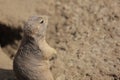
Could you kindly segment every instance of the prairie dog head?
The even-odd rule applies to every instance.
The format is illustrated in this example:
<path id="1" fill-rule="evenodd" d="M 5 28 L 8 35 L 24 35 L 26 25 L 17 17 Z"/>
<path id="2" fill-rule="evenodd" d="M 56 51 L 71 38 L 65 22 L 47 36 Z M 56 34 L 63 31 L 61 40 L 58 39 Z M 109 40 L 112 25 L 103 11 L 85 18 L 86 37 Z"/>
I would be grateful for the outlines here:
<path id="1" fill-rule="evenodd" d="M 48 17 L 46 16 L 33 16 L 29 18 L 25 25 L 23 31 L 24 29 L 24 34 L 29 36 L 40 37 L 44 37 L 45 35 L 48 22 Z"/>

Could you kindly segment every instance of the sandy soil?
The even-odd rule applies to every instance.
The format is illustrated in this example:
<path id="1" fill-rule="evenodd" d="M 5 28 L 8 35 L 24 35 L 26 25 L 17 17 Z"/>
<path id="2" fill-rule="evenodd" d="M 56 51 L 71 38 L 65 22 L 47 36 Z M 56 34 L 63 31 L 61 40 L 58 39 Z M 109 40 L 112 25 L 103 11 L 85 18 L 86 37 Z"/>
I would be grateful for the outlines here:
<path id="1" fill-rule="evenodd" d="M 35 15 L 39 15 L 43 14 L 49 16 L 49 22 L 47 34 L 47 39 L 48 43 L 58 51 L 58 59 L 54 61 L 50 62 L 52 63 L 52 72 L 56 80 L 120 80 L 120 1 L 118 0 L 33 0 L 12 0 L 12 2 L 9 0 L 0 0 L 0 42 L 2 50 L 0 52 L 0 79 L 4 80 L 8 80 L 14 78 L 14 76 L 12 70 L 12 60 L 14 56 L 19 45 L 20 41 L 22 37 L 22 28 L 25 22 L 29 16 Z"/>

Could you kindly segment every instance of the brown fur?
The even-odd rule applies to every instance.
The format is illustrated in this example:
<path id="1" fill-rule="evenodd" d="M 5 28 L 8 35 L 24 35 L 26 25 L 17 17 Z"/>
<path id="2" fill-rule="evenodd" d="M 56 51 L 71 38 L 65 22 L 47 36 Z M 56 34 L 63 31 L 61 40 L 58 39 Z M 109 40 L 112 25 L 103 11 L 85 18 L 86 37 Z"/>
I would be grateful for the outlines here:
<path id="1" fill-rule="evenodd" d="M 51 72 L 50 71 L 50 67 L 49 60 L 55 53 L 56 55 L 56 53 L 55 49 L 52 48 L 46 43 L 45 36 L 47 25 L 47 21 L 46 17 L 42 16 L 43 17 L 38 17 L 34 16 L 36 17 L 31 17 L 25 25 L 24 30 L 24 35 L 20 46 L 14 59 L 13 65 L 13 69 L 18 80 L 54 80 Z M 45 21 L 42 24 L 41 20 Z"/>

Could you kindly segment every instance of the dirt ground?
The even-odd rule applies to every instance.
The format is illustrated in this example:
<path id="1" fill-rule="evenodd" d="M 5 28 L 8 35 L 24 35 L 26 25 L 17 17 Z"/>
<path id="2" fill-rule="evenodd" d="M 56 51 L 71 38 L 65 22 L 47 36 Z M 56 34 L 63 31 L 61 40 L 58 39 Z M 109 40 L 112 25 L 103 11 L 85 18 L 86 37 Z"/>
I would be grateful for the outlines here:
<path id="1" fill-rule="evenodd" d="M 0 0 L 0 43 L 1 47 L 0 52 L 0 80 L 12 80 L 14 79 L 14 75 L 12 69 L 12 61 L 22 38 L 22 27 L 24 26 L 24 22 L 27 21 L 27 20 L 29 16 L 38 15 L 45 15 L 49 16 L 49 21 L 47 35 L 47 41 L 50 45 L 56 49 L 58 53 L 58 57 L 55 61 L 51 62 L 52 64 L 52 72 L 56 80 L 120 80 L 120 0 L 11 0 Z"/>

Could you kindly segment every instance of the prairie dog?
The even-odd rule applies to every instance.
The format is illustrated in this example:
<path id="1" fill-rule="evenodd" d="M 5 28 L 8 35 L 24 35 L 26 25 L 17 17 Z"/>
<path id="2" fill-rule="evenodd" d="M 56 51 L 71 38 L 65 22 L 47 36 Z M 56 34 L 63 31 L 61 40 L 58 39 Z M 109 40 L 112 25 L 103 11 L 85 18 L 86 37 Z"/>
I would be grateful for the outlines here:
<path id="1" fill-rule="evenodd" d="M 50 66 L 49 59 L 55 54 L 56 56 L 56 50 L 49 46 L 46 41 L 45 38 L 47 26 L 48 21 L 47 16 L 32 16 L 34 17 L 30 17 L 26 23 L 23 29 L 24 34 L 23 36 L 23 40 L 22 38 L 21 44 L 17 52 L 13 62 L 13 69 L 18 80 L 54 80 L 51 72 L 50 71 Z"/>

